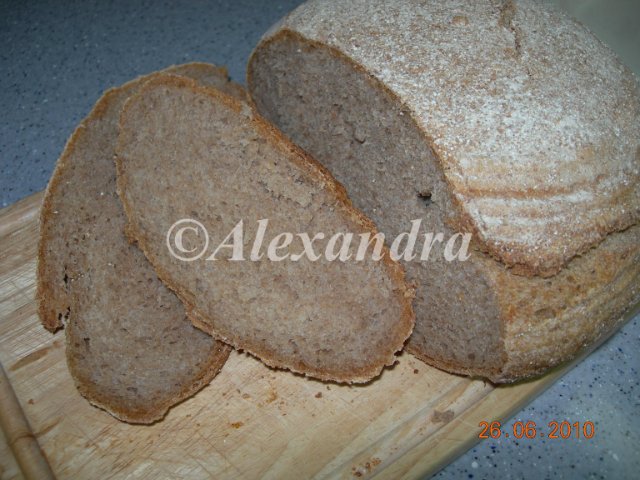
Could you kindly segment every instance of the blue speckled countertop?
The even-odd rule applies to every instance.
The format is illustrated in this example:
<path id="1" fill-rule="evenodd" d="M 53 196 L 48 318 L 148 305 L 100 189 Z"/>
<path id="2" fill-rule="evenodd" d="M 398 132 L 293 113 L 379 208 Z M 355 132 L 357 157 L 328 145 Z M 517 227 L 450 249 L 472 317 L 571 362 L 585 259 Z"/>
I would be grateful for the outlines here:
<path id="1" fill-rule="evenodd" d="M 197 60 L 227 65 L 232 78 L 244 84 L 245 66 L 249 53 L 264 31 L 280 17 L 301 2 L 293 0 L 267 2 L 244 0 L 221 0 L 182 2 L 157 1 L 72 2 L 0 0 L 0 200 L 3 207 L 44 188 L 67 138 L 106 88 L 169 65 Z M 640 317 L 636 317 L 604 345 L 507 423 L 532 420 L 545 427 L 551 420 L 595 423 L 596 435 L 591 439 L 484 440 L 436 475 L 439 479 L 458 478 L 606 478 L 619 479 L 640 477 Z M 566 0 L 556 0 L 586 23 L 616 50 L 637 72 L 640 67 L 640 2 L 633 0 L 571 2 Z"/>

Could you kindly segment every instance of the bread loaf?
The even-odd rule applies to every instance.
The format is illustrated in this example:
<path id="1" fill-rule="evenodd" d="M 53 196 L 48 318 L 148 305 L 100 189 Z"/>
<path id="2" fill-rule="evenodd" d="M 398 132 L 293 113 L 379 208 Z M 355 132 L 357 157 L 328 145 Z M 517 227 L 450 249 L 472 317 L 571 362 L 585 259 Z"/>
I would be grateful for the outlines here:
<path id="1" fill-rule="evenodd" d="M 66 355 L 69 368 L 78 389 L 91 403 L 104 409 L 121 420 L 136 423 L 150 423 L 163 417 L 168 408 L 199 390 L 215 376 L 228 357 L 230 348 L 193 327 L 177 297 L 161 283 L 142 253 L 127 241 L 124 232 L 126 218 L 116 192 L 116 172 L 113 160 L 119 115 L 123 104 L 152 74 L 106 92 L 70 138 L 59 160 L 47 189 L 41 214 L 41 236 L 39 244 L 37 290 L 40 318 L 45 327 L 53 331 L 66 324 Z M 171 68 L 166 71 L 195 78 L 203 84 L 212 84 L 236 95 L 245 96 L 244 91 L 237 85 L 230 83 L 224 69 L 202 64 L 190 64 Z"/>
<path id="2" fill-rule="evenodd" d="M 261 358 L 266 364 L 326 380 L 345 382 L 367 382 L 393 361 L 413 328 L 412 293 L 405 285 L 402 268 L 386 256 L 382 262 L 368 256 L 361 261 L 331 261 L 325 255 L 314 262 L 307 256 L 294 260 L 275 261 L 264 252 L 278 235 L 295 234 L 287 251 L 296 256 L 304 252 L 299 233 L 327 235 L 315 243 L 316 252 L 325 252 L 329 237 L 341 232 L 376 234 L 372 223 L 351 205 L 342 188 L 326 171 L 243 104 L 216 89 L 203 87 L 190 80 L 166 75 L 148 83 L 127 102 L 121 117 L 117 156 L 119 194 L 130 222 L 129 231 L 162 278 L 182 299 L 196 325 L 225 342 Z M 167 246 L 172 226 L 181 220 L 198 221 L 211 237 L 208 251 L 202 230 L 182 237 L 188 251 L 205 248 L 206 255 L 188 262 L 179 258 Z M 260 219 L 269 220 L 261 259 L 250 260 L 248 249 L 238 257 L 226 247 L 217 253 L 217 247 L 242 222 L 243 234 L 237 245 L 253 249 Z"/>
<path id="3" fill-rule="evenodd" d="M 464 262 L 447 262 L 435 251 L 430 262 L 406 262 L 407 278 L 416 284 L 416 327 L 407 347 L 416 356 L 443 369 L 502 382 L 535 375 L 575 355 L 582 348 L 616 325 L 624 311 L 640 299 L 640 96 L 636 77 L 581 24 L 548 5 L 533 1 L 324 0 L 306 2 L 269 30 L 253 53 L 248 68 L 248 88 L 258 110 L 331 171 L 344 184 L 355 205 L 368 214 L 385 234 L 392 237 L 409 228 L 411 219 L 421 218 L 425 231 L 444 233 L 445 238 L 458 231 L 473 233 L 471 258 Z"/>

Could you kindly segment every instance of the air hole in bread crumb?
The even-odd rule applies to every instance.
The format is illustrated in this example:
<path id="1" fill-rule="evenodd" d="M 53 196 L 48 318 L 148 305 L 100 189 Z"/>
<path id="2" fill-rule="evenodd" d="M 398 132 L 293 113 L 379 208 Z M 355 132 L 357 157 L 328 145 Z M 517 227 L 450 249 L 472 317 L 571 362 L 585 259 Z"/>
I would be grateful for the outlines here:
<path id="1" fill-rule="evenodd" d="M 70 307 L 67 307 L 66 311 L 64 313 L 60 312 L 59 311 L 58 316 L 57 318 L 59 322 L 65 321 L 69 319 L 70 313 Z"/>
<path id="2" fill-rule="evenodd" d="M 418 198 L 422 200 L 424 202 L 425 206 L 429 206 L 432 202 L 432 193 L 428 191 L 424 191 L 426 192 L 419 192 L 418 194 Z"/>

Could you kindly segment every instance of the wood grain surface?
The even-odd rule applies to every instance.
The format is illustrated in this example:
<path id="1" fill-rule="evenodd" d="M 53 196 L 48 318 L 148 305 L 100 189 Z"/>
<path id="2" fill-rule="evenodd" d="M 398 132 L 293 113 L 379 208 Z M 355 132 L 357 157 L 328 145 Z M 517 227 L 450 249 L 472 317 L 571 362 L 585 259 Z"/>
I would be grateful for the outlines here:
<path id="1" fill-rule="evenodd" d="M 537 380 L 497 388 L 482 381 L 456 376 L 431 368 L 405 353 L 393 368 L 385 370 L 380 378 L 365 386 L 345 386 L 305 379 L 301 376 L 271 369 L 248 355 L 234 352 L 217 378 L 201 392 L 171 409 L 164 420 L 147 427 L 124 424 L 86 402 L 77 392 L 65 364 L 63 331 L 53 335 L 40 326 L 34 300 L 38 210 L 42 196 L 38 193 L 0 212 L 0 362 L 9 380 L 0 382 L 3 401 L 14 395 L 14 406 L 7 410 L 2 404 L 3 430 L 0 434 L 0 478 L 46 478 L 48 468 L 59 478 L 88 479 L 128 478 L 145 479 L 174 478 L 293 478 L 419 478 L 435 472 L 477 442 L 479 421 L 508 418 L 561 376 L 572 364 L 556 369 Z"/>

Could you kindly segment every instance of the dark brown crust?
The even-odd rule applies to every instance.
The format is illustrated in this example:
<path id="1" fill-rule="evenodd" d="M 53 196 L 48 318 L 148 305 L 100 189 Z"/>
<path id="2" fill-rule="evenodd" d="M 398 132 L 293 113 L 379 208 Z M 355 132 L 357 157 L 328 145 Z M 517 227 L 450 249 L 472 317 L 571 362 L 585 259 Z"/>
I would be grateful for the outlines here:
<path id="1" fill-rule="evenodd" d="M 52 200 L 58 193 L 64 172 L 70 167 L 69 159 L 74 152 L 79 138 L 83 135 L 88 123 L 103 116 L 113 95 L 120 91 L 131 88 L 145 79 L 151 78 L 160 74 L 154 73 L 147 76 L 137 78 L 118 87 L 107 90 L 97 102 L 89 114 L 79 125 L 68 140 L 46 188 L 39 219 L 41 232 L 38 245 L 37 258 L 36 300 L 40 321 L 46 329 L 53 332 L 63 327 L 62 321 L 58 319 L 56 306 L 51 303 L 55 301 L 52 286 L 52 279 L 48 278 L 44 259 L 46 255 L 46 246 L 50 239 L 44 232 L 43 226 L 54 219 Z M 106 411 L 121 420 L 126 422 L 148 424 L 162 419 L 171 407 L 191 396 L 210 382 L 217 374 L 225 363 L 231 351 L 230 346 L 219 344 L 204 366 L 200 375 L 193 379 L 191 383 L 184 385 L 178 394 L 160 404 L 150 405 L 150 408 L 133 410 L 122 404 L 116 399 L 107 399 L 89 385 L 80 382 L 72 375 L 75 384 L 79 392 L 92 404 Z M 66 359 L 71 372 L 75 371 L 75 364 L 73 358 L 67 354 Z M 225 67 L 216 67 L 222 75 L 227 76 Z M 65 333 L 67 344 L 71 341 L 69 329 Z M 197 68 L 203 67 L 207 64 L 189 64 Z"/>
<path id="2" fill-rule="evenodd" d="M 403 313 L 399 321 L 395 337 L 388 342 L 396 347 L 391 356 L 368 368 L 353 369 L 348 367 L 343 371 L 330 372 L 312 367 L 301 362 L 284 364 L 276 359 L 274 353 L 255 346 L 245 344 L 241 339 L 223 336 L 215 331 L 215 319 L 208 319 L 195 309 L 191 296 L 184 288 L 172 281 L 169 274 L 159 264 L 151 253 L 133 210 L 126 197 L 127 183 L 122 158 L 116 154 L 117 178 L 118 191 L 129 221 L 129 233 L 136 241 L 154 267 L 160 279 L 174 291 L 183 302 L 194 325 L 221 340 L 253 355 L 272 367 L 286 369 L 323 380 L 350 383 L 364 383 L 379 375 L 384 367 L 395 364 L 397 354 L 401 351 L 406 341 L 412 333 L 415 317 L 412 307 L 412 300 L 415 294 L 414 290 L 406 286 L 403 267 L 391 259 L 385 246 L 383 261 L 391 278 L 397 287 L 397 297 L 403 306 Z M 344 209 L 344 214 L 373 234 L 377 233 L 375 226 L 365 215 L 354 207 L 346 194 L 346 189 L 332 176 L 330 172 L 261 117 L 252 106 L 242 104 L 237 100 L 211 87 L 204 87 L 189 79 L 170 75 L 163 75 L 148 82 L 136 95 L 128 100 L 123 110 L 120 122 L 121 128 L 129 103 L 137 96 L 159 85 L 190 89 L 194 92 L 206 95 L 225 105 L 239 113 L 244 109 L 250 109 L 251 117 L 246 119 L 257 129 L 272 139 L 273 143 L 300 167 L 316 178 L 318 182 L 335 195 Z M 119 145 L 115 152 L 123 150 Z"/>
<path id="3" fill-rule="evenodd" d="M 529 248 L 525 245 L 488 239 L 481 235 L 474 221 L 462 206 L 462 200 L 454 195 L 451 195 L 456 215 L 450 222 L 452 227 L 461 232 L 472 233 L 476 247 L 503 264 L 516 275 L 550 277 L 561 271 L 573 258 L 586 252 L 603 241 L 609 234 L 624 230 L 637 222 L 623 218 L 616 223 L 601 228 L 596 242 L 588 241 L 575 250 L 567 251 L 560 255 L 541 252 L 539 257 L 532 263 Z M 252 80 L 253 74 L 254 57 L 260 49 L 273 43 L 287 39 L 303 43 L 313 48 L 322 48 L 338 59 L 347 62 L 357 71 L 363 75 L 377 88 L 382 90 L 399 104 L 403 103 L 396 93 L 377 78 L 362 65 L 335 47 L 309 38 L 294 30 L 282 26 L 274 33 L 268 33 L 253 51 L 249 59 L 246 78 L 249 95 L 252 96 L 254 89 Z M 405 108 L 416 127 L 422 134 L 442 169 L 444 168 L 442 160 L 438 153 L 438 149 L 431 135 L 420 127 L 411 108 Z M 452 184 L 445 174 L 445 181 L 450 191 L 455 191 Z M 459 192 L 464 195 L 474 194 L 467 190 Z"/>

